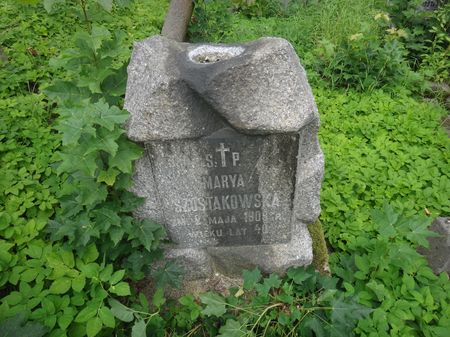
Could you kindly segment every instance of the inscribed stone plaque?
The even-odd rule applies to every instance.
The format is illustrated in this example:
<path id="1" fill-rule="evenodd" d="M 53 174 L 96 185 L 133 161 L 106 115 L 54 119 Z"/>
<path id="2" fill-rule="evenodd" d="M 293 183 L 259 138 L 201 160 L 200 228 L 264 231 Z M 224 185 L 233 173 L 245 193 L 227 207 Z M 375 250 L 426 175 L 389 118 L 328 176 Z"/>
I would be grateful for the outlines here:
<path id="1" fill-rule="evenodd" d="M 295 180 L 296 154 L 298 147 L 298 137 L 294 135 L 249 136 L 237 133 L 230 129 L 226 129 L 199 140 L 185 140 L 166 142 L 152 142 L 145 147 L 153 167 L 155 180 L 163 208 L 164 222 L 168 228 L 172 241 L 184 247 L 251 245 L 282 243 L 289 241 L 291 237 L 291 224 L 292 204 Z"/>

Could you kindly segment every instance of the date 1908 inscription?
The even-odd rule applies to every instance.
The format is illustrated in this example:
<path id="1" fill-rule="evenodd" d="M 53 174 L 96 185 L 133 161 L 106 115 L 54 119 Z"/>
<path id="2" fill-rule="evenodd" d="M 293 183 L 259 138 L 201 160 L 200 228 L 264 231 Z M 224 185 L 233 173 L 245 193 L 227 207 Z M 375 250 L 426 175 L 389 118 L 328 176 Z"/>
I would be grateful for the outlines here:
<path id="1" fill-rule="evenodd" d="M 165 159 L 168 151 L 179 161 L 185 161 L 187 183 L 162 187 L 176 191 L 167 206 L 170 216 L 166 216 L 167 220 L 176 230 L 172 238 L 175 242 L 189 246 L 224 246 L 269 244 L 287 242 L 291 235 L 291 225 L 292 197 L 294 193 L 295 165 L 298 138 L 290 135 L 248 136 L 235 133 L 231 138 L 222 136 L 194 141 L 187 147 L 181 156 L 173 153 L 172 149 L 166 149 Z M 171 185 L 171 181 L 167 180 L 164 185 Z M 168 161 L 163 165 L 171 165 Z"/>

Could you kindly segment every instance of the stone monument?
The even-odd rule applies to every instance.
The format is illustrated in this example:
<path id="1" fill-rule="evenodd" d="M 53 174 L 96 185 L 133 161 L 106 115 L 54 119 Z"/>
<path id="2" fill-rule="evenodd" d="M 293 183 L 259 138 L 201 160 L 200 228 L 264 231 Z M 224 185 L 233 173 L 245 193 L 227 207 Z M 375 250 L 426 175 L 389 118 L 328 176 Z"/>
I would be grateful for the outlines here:
<path id="1" fill-rule="evenodd" d="M 125 107 L 132 114 L 127 127 L 129 138 L 143 145 L 146 153 L 135 165 L 134 192 L 146 199 L 145 203 L 134 215 L 138 217 L 148 218 L 164 225 L 172 243 L 166 247 L 166 257 L 178 259 L 184 266 L 189 279 L 206 278 L 216 273 L 232 276 L 255 266 L 266 272 L 282 272 L 292 265 L 309 265 L 312 260 L 312 245 L 307 226 L 316 220 L 320 212 L 319 194 L 323 173 L 324 161 L 317 137 L 319 116 L 305 73 L 293 48 L 286 40 L 278 38 L 264 38 L 242 45 L 191 44 L 176 42 L 160 36 L 155 36 L 135 44 L 129 68 Z"/>

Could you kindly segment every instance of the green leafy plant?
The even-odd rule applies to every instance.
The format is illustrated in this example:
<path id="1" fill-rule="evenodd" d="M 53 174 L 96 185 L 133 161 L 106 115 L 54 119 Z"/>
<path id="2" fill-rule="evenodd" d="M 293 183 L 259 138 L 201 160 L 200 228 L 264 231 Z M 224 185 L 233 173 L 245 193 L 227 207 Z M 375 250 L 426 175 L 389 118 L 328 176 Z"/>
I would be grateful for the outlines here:
<path id="1" fill-rule="evenodd" d="M 348 244 L 347 253 L 333 255 L 332 260 L 333 271 L 340 278 L 343 286 L 349 295 L 358 294 L 359 302 L 375 309 L 369 317 L 360 321 L 356 330 L 361 335 L 393 336 L 394 335 L 445 336 L 450 328 L 450 285 L 446 272 L 437 277 L 428 266 L 426 260 L 414 249 L 419 245 L 428 247 L 427 237 L 438 235 L 426 229 L 431 224 L 431 219 L 423 216 L 405 217 L 395 212 L 391 206 L 385 206 L 383 210 L 373 212 L 372 217 L 374 224 L 374 234 L 369 233 L 361 234 Z"/>
<path id="2" fill-rule="evenodd" d="M 124 92 L 123 62 L 128 49 L 122 47 L 124 35 L 119 32 L 112 37 L 108 30 L 89 24 L 90 33 L 78 33 L 75 38 L 75 51 L 80 53 L 66 58 L 65 80 L 56 80 L 52 86 L 44 79 L 33 77 L 33 82 L 27 81 L 28 93 L 19 98 L 9 95 L 21 87 L 8 85 L 2 93 L 7 98 L 1 101 L 9 113 L 2 118 L 1 148 L 2 186 L 0 213 L 1 252 L 0 257 L 1 280 L 0 319 L 4 332 L 14 328 L 16 333 L 39 334 L 45 330 L 52 336 L 94 336 L 102 332 L 109 335 L 116 326 L 116 321 L 108 306 L 107 298 L 131 295 L 130 287 L 123 279 L 126 273 L 120 264 L 130 270 L 126 277 L 143 277 L 142 256 L 147 252 L 147 260 L 158 255 L 157 244 L 165 234 L 161 227 L 148 222 L 135 222 L 129 214 L 141 201 L 125 190 L 129 185 L 132 161 L 141 153 L 141 149 L 126 140 L 121 127 L 128 114 L 112 104 L 118 104 Z M 46 224 L 50 222 L 49 230 L 62 227 L 58 221 L 64 221 L 66 232 L 57 234 L 69 240 L 49 241 L 44 231 Z M 49 96 L 57 101 L 61 113 L 56 127 L 61 133 L 52 131 L 55 110 L 41 90 L 47 88 Z M 75 157 L 77 153 L 88 158 L 95 157 L 94 163 L 98 168 L 90 186 L 82 185 L 93 175 L 85 170 L 89 161 Z M 99 235 L 115 225 L 114 240 L 125 237 L 129 240 L 124 246 Z M 85 237 L 80 244 L 68 244 L 72 232 Z M 23 71 L 6 83 L 40 74 Z M 90 221 L 87 226 L 98 226 L 97 231 L 84 233 L 82 227 L 86 218 Z M 14 45 L 7 50 L 7 70 L 15 69 L 10 62 Z M 38 51 L 30 49 L 29 53 L 38 60 Z M 44 74 L 48 77 L 49 68 L 44 65 Z M 61 71 L 55 60 L 53 70 Z M 131 256 L 129 246 L 133 247 L 135 254 Z M 57 170 L 54 163 L 62 160 Z M 75 97 L 72 92 L 83 93 Z M 85 64 L 92 61 L 91 68 Z M 91 199 L 86 195 L 92 191 Z"/>
<path id="3" fill-rule="evenodd" d="M 434 216 L 441 214 L 449 214 L 448 193 L 450 179 L 448 171 L 450 140 L 440 126 L 440 119 L 447 114 L 445 110 L 425 102 L 418 102 L 404 93 L 398 93 L 394 96 L 379 90 L 369 93 L 362 94 L 352 91 L 331 92 L 325 89 L 316 88 L 315 95 L 321 115 L 321 127 L 319 135 L 326 160 L 325 174 L 321 194 L 321 221 L 325 229 L 326 236 L 334 248 L 346 251 L 347 244 L 360 234 L 371 230 L 370 209 L 382 207 L 386 201 L 398 210 L 408 215 L 423 214 L 426 209 Z"/>
<path id="4" fill-rule="evenodd" d="M 433 40 L 427 41 L 430 45 L 426 53 L 422 54 L 421 56 L 423 60 L 420 71 L 429 79 L 436 82 L 443 83 L 449 80 L 450 76 L 450 66 L 448 60 L 450 56 L 450 38 L 448 33 L 450 28 L 450 4 L 445 4 L 436 11 L 434 16 L 435 22 L 430 31 L 434 36 Z"/>
<path id="5" fill-rule="evenodd" d="M 363 25 L 360 32 L 352 35 L 340 45 L 336 45 L 327 40 L 322 40 L 317 48 L 308 56 L 307 61 L 321 77 L 327 83 L 332 87 L 352 87 L 364 91 L 369 91 L 375 88 L 383 88 L 400 84 L 416 91 L 420 91 L 422 85 L 420 76 L 410 70 L 406 60 L 406 53 L 401 40 L 407 34 L 403 31 L 394 27 L 388 28 L 389 17 L 385 13 L 380 13 L 374 18 L 380 22 L 380 27 L 378 31 L 373 31 L 371 25 Z"/>
<path id="6" fill-rule="evenodd" d="M 243 271 L 243 287 L 231 289 L 231 293 L 227 296 L 212 292 L 201 293 L 198 301 L 191 295 L 185 295 L 176 301 L 172 300 L 166 301 L 160 288 L 154 294 L 151 307 L 143 300 L 133 307 L 128 307 L 116 301 L 111 302 L 113 313 L 119 319 L 126 322 L 134 321 L 132 332 L 133 337 L 145 336 L 145 330 L 154 335 L 163 335 L 167 333 L 171 335 L 209 336 L 298 336 L 351 336 L 357 321 L 367 316 L 372 310 L 355 302 L 352 296 L 345 297 L 336 287 L 337 279 L 318 274 L 311 268 L 291 268 L 283 279 L 274 273 L 264 278 L 258 269 Z"/>
<path id="7" fill-rule="evenodd" d="M 425 2 L 421 0 L 392 0 L 387 3 L 386 9 L 390 14 L 394 25 L 402 29 L 406 32 L 405 41 L 404 39 L 405 46 L 408 51 L 408 59 L 413 68 L 417 69 L 421 62 L 422 56 L 428 48 L 430 42 L 433 38 L 433 34 L 431 30 L 433 23 L 434 10 L 426 10 L 423 6 Z"/>

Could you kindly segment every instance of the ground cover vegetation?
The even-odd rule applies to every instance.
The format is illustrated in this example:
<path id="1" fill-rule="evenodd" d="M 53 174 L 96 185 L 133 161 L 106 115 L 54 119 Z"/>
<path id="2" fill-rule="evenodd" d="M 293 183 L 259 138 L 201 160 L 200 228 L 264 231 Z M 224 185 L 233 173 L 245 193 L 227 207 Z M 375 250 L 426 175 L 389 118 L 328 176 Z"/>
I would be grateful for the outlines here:
<path id="1" fill-rule="evenodd" d="M 0 336 L 262 336 L 446 336 L 450 328 L 450 287 L 447 274 L 435 275 L 415 248 L 427 244 L 426 237 L 432 234 L 427 228 L 434 216 L 450 214 L 449 140 L 439 125 L 448 112 L 442 107 L 446 94 L 429 91 L 428 81 L 446 83 L 449 71 L 448 4 L 428 13 L 420 8 L 421 1 L 342 0 L 306 1 L 245 0 L 197 1 L 189 33 L 191 41 L 230 42 L 247 41 L 266 35 L 285 37 L 292 43 L 308 72 L 321 115 L 320 141 L 326 157 L 326 171 L 322 192 L 322 223 L 332 251 L 330 265 L 333 277 L 318 274 L 311 268 L 291 268 L 284 277 L 261 274 L 257 269 L 243 272 L 244 286 L 230 290 L 229 296 L 206 292 L 197 299 L 189 294 L 177 300 L 165 299 L 163 285 L 179 286 L 182 270 L 170 262 L 158 268 L 147 268 L 161 255 L 160 244 L 166 235 L 158 224 L 132 219 L 131 212 L 141 201 L 126 190 L 131 182 L 132 162 L 140 156 L 141 148 L 125 139 L 123 124 L 129 116 L 122 108 L 127 63 L 133 41 L 160 32 L 168 1 L 146 0 L 36 0 L 3 1 L 0 11 L 0 108 Z M 152 277 L 157 289 L 150 299 L 139 293 L 135 282 L 146 275 Z"/>

